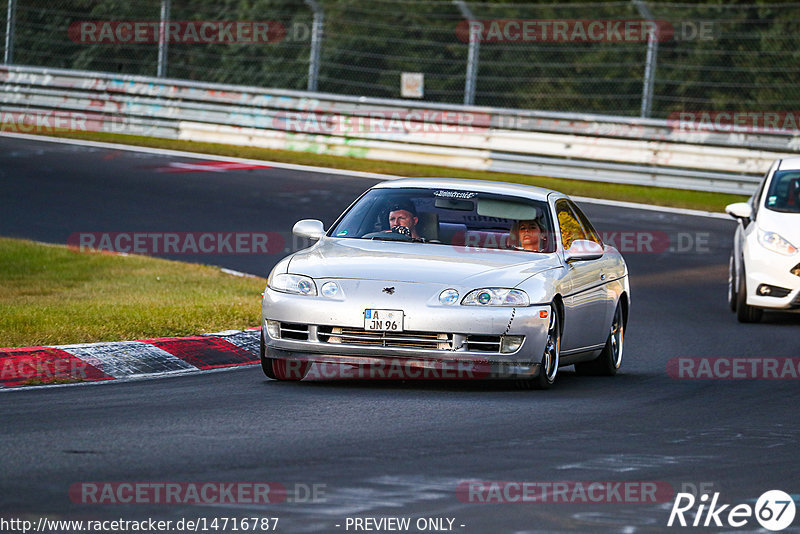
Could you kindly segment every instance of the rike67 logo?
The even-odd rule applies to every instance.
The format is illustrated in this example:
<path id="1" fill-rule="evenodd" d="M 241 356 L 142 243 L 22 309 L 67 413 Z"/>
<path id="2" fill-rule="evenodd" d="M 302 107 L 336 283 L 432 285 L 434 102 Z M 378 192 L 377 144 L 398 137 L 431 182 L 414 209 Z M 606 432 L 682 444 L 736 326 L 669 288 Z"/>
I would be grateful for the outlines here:
<path id="1" fill-rule="evenodd" d="M 738 528 L 748 524 L 753 516 L 764 529 L 775 532 L 784 530 L 791 525 L 795 517 L 796 507 L 793 498 L 788 494 L 780 490 L 771 490 L 762 494 L 757 500 L 754 507 L 748 504 L 741 504 L 734 506 L 727 504 L 718 504 L 720 492 L 715 492 L 709 501 L 709 494 L 703 494 L 698 499 L 690 493 L 678 493 L 672 507 L 667 526 L 679 525 L 685 527 L 691 525 L 687 521 L 687 515 L 692 527 L 724 526 Z"/>

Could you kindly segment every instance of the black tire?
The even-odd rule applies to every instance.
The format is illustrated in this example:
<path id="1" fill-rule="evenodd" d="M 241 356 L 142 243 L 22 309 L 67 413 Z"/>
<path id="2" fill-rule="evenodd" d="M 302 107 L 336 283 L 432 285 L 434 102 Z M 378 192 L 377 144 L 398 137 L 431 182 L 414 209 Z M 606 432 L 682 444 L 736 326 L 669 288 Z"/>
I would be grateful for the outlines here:
<path id="1" fill-rule="evenodd" d="M 260 357 L 262 370 L 267 377 L 274 380 L 285 381 L 300 381 L 307 375 L 311 364 L 307 362 L 298 362 L 294 360 L 287 360 L 271 358 L 267 357 L 263 330 L 260 339 Z"/>
<path id="2" fill-rule="evenodd" d="M 737 283 L 734 253 L 732 251 L 729 261 L 728 286 L 728 302 L 730 310 L 735 313 L 737 310 Z"/>
<path id="3" fill-rule="evenodd" d="M 760 321 L 763 315 L 763 310 L 759 308 L 748 305 L 746 301 L 747 292 L 746 287 L 746 281 L 744 261 L 742 260 L 737 289 L 736 312 L 738 321 L 742 323 L 755 323 Z"/>
<path id="4" fill-rule="evenodd" d="M 520 388 L 543 390 L 551 388 L 556 378 L 560 362 L 560 349 L 561 337 L 560 318 L 555 307 L 552 306 L 550 312 L 551 321 L 548 330 L 548 336 L 540 363 L 540 367 L 538 375 L 533 378 L 520 379 L 517 383 Z"/>
<path id="5" fill-rule="evenodd" d="M 587 376 L 615 376 L 622 362 L 624 342 L 624 336 L 625 324 L 623 315 L 621 302 L 618 302 L 609 330 L 609 335 L 605 345 L 600 355 L 593 360 L 585 362 L 575 363 L 576 374 Z"/>

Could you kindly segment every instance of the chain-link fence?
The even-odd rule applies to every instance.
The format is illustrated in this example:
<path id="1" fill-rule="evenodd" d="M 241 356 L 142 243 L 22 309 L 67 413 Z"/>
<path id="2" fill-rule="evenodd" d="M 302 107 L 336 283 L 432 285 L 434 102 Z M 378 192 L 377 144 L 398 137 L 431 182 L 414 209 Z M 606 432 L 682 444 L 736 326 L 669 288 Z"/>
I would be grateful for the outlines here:
<path id="1" fill-rule="evenodd" d="M 80 69 L 300 90 L 311 88 L 330 93 L 401 98 L 401 73 L 422 73 L 424 101 L 529 109 L 662 117 L 681 110 L 800 110 L 800 34 L 794 30 L 800 17 L 800 3 L 726 2 L 722 0 L 680 4 L 649 0 L 531 4 L 498 1 L 483 3 L 442 0 L 194 0 L 1 0 L 5 61 L 12 64 Z"/>

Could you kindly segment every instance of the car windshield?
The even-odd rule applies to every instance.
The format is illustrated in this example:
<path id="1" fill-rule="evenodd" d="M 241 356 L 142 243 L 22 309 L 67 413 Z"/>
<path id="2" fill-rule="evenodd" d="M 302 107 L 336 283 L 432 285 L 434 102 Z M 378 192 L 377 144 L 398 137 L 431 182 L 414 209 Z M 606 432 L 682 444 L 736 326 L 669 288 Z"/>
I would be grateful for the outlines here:
<path id="1" fill-rule="evenodd" d="M 800 171 L 776 171 L 772 180 L 765 201 L 765 207 L 769 210 L 788 213 L 800 213 Z"/>
<path id="2" fill-rule="evenodd" d="M 555 251 L 553 227 L 547 203 L 522 197 L 477 192 L 466 190 L 411 188 L 377 188 L 367 192 L 350 208 L 328 233 L 331 237 L 413 242 L 430 244 L 549 253 Z"/>

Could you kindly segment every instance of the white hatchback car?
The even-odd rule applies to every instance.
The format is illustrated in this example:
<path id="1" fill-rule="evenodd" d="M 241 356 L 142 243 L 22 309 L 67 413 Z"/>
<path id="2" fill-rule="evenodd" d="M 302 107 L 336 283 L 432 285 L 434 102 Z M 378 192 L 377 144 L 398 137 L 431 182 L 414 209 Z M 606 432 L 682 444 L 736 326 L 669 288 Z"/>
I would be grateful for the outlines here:
<path id="1" fill-rule="evenodd" d="M 730 309 L 735 312 L 740 322 L 759 322 L 765 309 L 782 310 L 800 310 L 800 241 L 800 156 L 775 160 L 756 193 L 746 202 L 730 204 L 726 208 L 726 212 L 738 220 L 729 267 L 728 294 Z"/>

